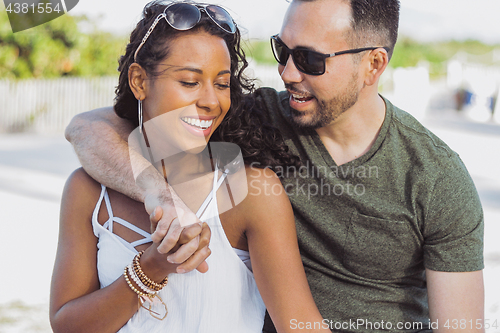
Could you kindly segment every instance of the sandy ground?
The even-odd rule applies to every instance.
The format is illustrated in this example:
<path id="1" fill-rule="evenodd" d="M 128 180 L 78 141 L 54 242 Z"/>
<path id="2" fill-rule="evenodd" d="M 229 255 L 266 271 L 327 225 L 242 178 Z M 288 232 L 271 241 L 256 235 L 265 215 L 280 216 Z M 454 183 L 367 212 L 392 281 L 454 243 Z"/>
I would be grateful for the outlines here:
<path id="1" fill-rule="evenodd" d="M 31 134 L 0 135 L 0 247 L 2 271 L 0 275 L 0 333 L 27 332 L 50 332 L 47 307 L 49 296 L 50 277 L 53 265 L 57 242 L 60 196 L 66 179 L 79 163 L 69 144 L 64 140 L 62 134 L 50 136 Z M 498 283 L 500 275 L 500 174 L 497 169 L 500 164 L 500 125 L 473 123 L 451 113 L 427 119 L 423 122 L 461 155 L 473 178 L 480 194 L 485 213 L 485 267 L 484 274 L 486 290 L 486 317 L 492 325 L 497 320 L 498 329 L 491 329 L 487 332 L 500 332 L 500 288 Z"/>

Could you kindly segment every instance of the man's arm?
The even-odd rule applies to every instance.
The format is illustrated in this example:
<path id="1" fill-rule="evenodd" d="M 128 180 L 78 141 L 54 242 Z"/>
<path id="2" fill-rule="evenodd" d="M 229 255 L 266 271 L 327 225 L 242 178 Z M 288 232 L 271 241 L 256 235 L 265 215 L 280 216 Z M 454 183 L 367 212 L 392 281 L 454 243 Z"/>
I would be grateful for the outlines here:
<path id="1" fill-rule="evenodd" d="M 432 325 L 433 332 L 485 332 L 484 325 L 484 294 L 483 271 L 463 272 L 440 272 L 427 269 L 426 271 L 430 317 Z"/>
<path id="2" fill-rule="evenodd" d="M 137 185 L 134 179 L 130 161 L 127 139 L 133 128 L 127 121 L 118 117 L 111 106 L 83 113 L 77 115 L 72 119 L 65 132 L 66 139 L 72 144 L 79 159 L 86 172 L 93 178 L 103 184 L 138 201 L 144 202 L 146 191 Z M 152 174 L 153 177 L 157 178 L 156 174 Z"/>
<path id="3" fill-rule="evenodd" d="M 170 224 L 175 217 L 183 218 L 183 225 L 195 223 L 201 223 L 194 213 L 190 211 L 165 181 L 164 177 L 143 157 L 128 148 L 127 140 L 133 128 L 127 121 L 118 117 L 111 106 L 79 114 L 74 117 L 66 129 L 65 134 L 66 138 L 74 147 L 76 153 L 83 167 L 90 176 L 99 182 L 138 201 L 144 202 L 148 213 L 152 214 L 157 206 L 161 207 L 161 215 L 152 237 L 155 242 L 163 241 L 157 249 L 163 253 L 169 252 L 177 242 L 184 229 L 178 223 Z M 133 162 L 135 171 L 142 170 L 135 178 L 132 167 Z M 206 263 L 198 269 L 206 270 Z M 189 270 L 192 266 L 182 268 Z M 199 244 L 205 247 L 209 244 Z M 193 242 L 198 240 L 193 238 Z M 205 249 L 204 253 L 209 253 Z"/>

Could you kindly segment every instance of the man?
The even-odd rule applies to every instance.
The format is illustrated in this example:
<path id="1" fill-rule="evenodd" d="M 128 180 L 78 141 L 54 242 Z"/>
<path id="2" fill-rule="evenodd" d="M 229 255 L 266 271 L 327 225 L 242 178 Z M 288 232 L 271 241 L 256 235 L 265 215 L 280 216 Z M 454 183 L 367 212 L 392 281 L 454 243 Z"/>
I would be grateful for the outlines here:
<path id="1" fill-rule="evenodd" d="M 397 37 L 400 3 L 396 0 L 293 0 L 288 10 L 280 33 L 272 38 L 273 47 L 287 91 L 279 93 L 269 88 L 260 89 L 255 94 L 272 123 L 279 128 L 292 152 L 300 156 L 303 166 L 299 169 L 286 168 L 278 171 L 294 209 L 300 250 L 313 296 L 329 328 L 337 332 L 370 332 L 374 331 L 441 332 L 446 331 L 483 332 L 484 300 L 482 269 L 483 216 L 478 196 L 471 179 L 457 154 L 409 115 L 378 95 L 378 82 L 390 59 Z M 129 154 L 117 135 L 125 128 L 108 109 L 77 117 L 66 131 L 84 163 L 104 169 L 114 161 L 127 161 Z M 128 194 L 143 200 L 148 193 L 131 184 L 117 184 L 121 170 L 130 171 L 118 162 L 118 171 L 105 173 L 89 170 L 92 175 Z M 112 151 L 98 149 L 98 154 L 113 156 L 101 159 L 88 157 L 95 143 L 85 140 L 94 135 L 103 140 L 119 142 Z M 292 322 L 291 329 L 305 328 L 309 323 Z M 162 202 L 166 216 L 169 205 Z M 105 129 L 110 123 L 115 130 Z M 160 223 L 166 229 L 169 223 Z"/>

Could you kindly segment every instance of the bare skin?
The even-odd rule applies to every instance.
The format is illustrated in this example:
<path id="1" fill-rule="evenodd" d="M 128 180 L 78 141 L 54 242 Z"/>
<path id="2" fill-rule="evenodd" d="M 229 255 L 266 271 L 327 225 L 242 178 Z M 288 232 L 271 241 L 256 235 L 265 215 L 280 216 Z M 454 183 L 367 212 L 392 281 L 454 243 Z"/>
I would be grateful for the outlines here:
<path id="1" fill-rule="evenodd" d="M 91 215 L 101 191 L 100 185 L 87 175 L 83 170 L 79 169 L 70 176 L 63 192 L 59 241 L 56 263 L 52 280 L 50 313 L 54 332 L 87 332 L 91 331 L 108 332 L 115 332 L 121 328 L 138 309 L 137 295 L 130 288 L 122 276 L 106 288 L 100 289 L 97 271 L 97 239 L 92 231 Z M 139 245 L 138 251 L 147 250 L 141 259 L 141 264 L 146 274 L 155 281 L 160 281 L 167 275 L 175 272 L 179 265 L 170 263 L 167 259 L 168 254 L 161 254 L 157 251 L 158 243 Z M 114 208 L 122 218 L 132 221 L 141 229 L 149 231 L 151 227 L 149 216 L 143 209 L 143 204 L 110 190 Z M 186 230 L 179 240 L 179 245 L 193 238 L 197 241 L 189 245 L 204 248 L 196 255 L 208 256 L 208 245 L 210 238 L 210 228 L 197 224 Z M 136 240 L 138 235 L 118 226 L 116 233 L 128 241 Z M 108 218 L 106 209 L 102 204 L 98 219 L 102 224 Z"/>
<path id="2" fill-rule="evenodd" d="M 290 93 L 313 98 L 305 103 L 297 103 L 291 99 L 290 106 L 298 111 L 301 121 L 310 121 L 319 107 L 347 94 L 354 98 L 355 104 L 344 110 L 332 109 L 334 116 L 332 121 L 316 130 L 329 153 L 338 166 L 358 158 L 367 152 L 373 144 L 385 117 L 385 105 L 378 93 L 379 78 L 386 68 L 389 61 L 387 51 L 379 48 L 363 53 L 360 63 L 354 62 L 350 55 L 343 55 L 326 59 L 326 74 L 319 76 L 311 76 L 299 72 L 290 58 L 285 66 L 279 66 L 279 72 Z M 349 28 L 350 14 L 349 2 L 338 0 L 319 0 L 311 2 L 292 1 L 279 36 L 289 48 L 301 46 L 310 48 L 322 53 L 329 53 L 351 48 L 345 35 Z M 448 319 L 463 319 L 484 322 L 484 289 L 482 271 L 453 273 L 426 270 L 431 319 L 444 322 Z M 112 107 L 74 118 L 66 133 L 69 141 L 83 143 L 81 137 L 87 137 L 98 133 L 101 139 L 106 135 L 110 141 L 117 140 L 117 134 L 125 129 L 122 121 L 113 116 Z M 140 189 L 133 183 L 123 186 L 126 193 L 140 193 L 143 197 L 148 190 Z M 115 161 L 124 160 L 125 150 L 114 149 L 108 152 L 103 150 L 103 154 L 110 153 Z M 120 173 L 112 173 L 100 174 L 100 178 L 113 177 L 120 177 Z M 172 208 L 169 200 L 163 200 L 162 206 L 166 211 Z M 91 127 L 100 127 L 106 134 L 92 130 Z M 76 151 L 82 156 L 88 154 L 83 148 Z M 484 332 L 484 327 L 469 331 Z M 89 165 L 93 160 L 90 156 L 86 156 Z M 446 328 L 441 326 L 438 332 L 445 332 Z M 112 129 L 106 127 L 106 123 L 112 123 Z M 96 146 L 90 140 L 87 147 Z M 128 170 L 124 162 L 122 170 Z"/>
<path id="3" fill-rule="evenodd" d="M 244 201 L 234 209 L 222 214 L 220 218 L 228 239 L 233 247 L 250 251 L 254 275 L 261 294 L 279 332 L 290 332 L 290 318 L 305 322 L 321 322 L 322 318 L 315 305 L 308 286 L 298 249 L 292 211 L 288 198 L 284 192 L 279 196 L 266 194 L 265 187 L 282 185 L 271 170 L 247 168 L 248 181 L 252 183 L 252 190 Z M 97 274 L 96 261 L 97 241 L 89 221 L 101 190 L 99 185 L 80 168 L 69 179 L 65 189 L 61 219 L 60 240 L 52 285 L 51 316 L 55 331 L 87 332 L 91 331 L 116 332 L 138 309 L 137 296 L 128 286 L 123 276 L 107 287 L 100 289 Z M 151 227 L 149 216 L 142 208 L 142 204 L 108 188 L 111 204 L 116 215 L 146 231 Z M 141 258 L 141 265 L 146 275 L 156 281 L 161 281 L 166 275 L 175 273 L 178 266 L 167 261 L 168 254 L 159 254 L 156 249 L 158 243 L 137 246 L 138 251 L 147 250 Z M 114 233 L 130 242 L 138 239 L 138 235 L 128 229 L 116 227 Z M 204 225 L 198 244 L 203 248 L 209 240 L 209 229 Z M 102 205 L 99 211 L 98 221 L 102 224 L 108 219 L 106 208 Z M 228 199 L 225 191 L 218 191 L 220 205 Z M 186 239 L 199 232 L 196 228 L 187 234 Z M 256 210 L 255 206 L 264 208 Z"/>
<path id="4" fill-rule="evenodd" d="M 231 246 L 250 251 L 254 276 L 265 304 L 279 332 L 295 332 L 289 324 L 292 319 L 317 323 L 315 331 L 330 331 L 326 328 L 319 328 L 323 319 L 314 302 L 307 282 L 298 247 L 292 207 L 284 190 L 278 195 L 264 191 L 266 186 L 281 186 L 281 182 L 271 170 L 246 167 L 246 177 L 240 180 L 251 185 L 252 190 L 240 204 L 219 216 Z M 97 240 L 92 230 L 91 215 L 100 193 L 100 185 L 80 168 L 68 180 L 63 196 L 60 237 L 52 284 L 50 317 L 54 332 L 70 331 L 75 332 L 115 332 L 127 322 L 137 310 L 137 295 L 131 290 L 122 276 L 110 285 L 100 289 L 97 268 Z M 213 123 L 219 125 L 230 106 L 228 83 L 231 62 L 223 39 L 201 32 L 180 36 L 171 43 L 169 56 L 163 61 L 174 69 L 152 82 L 138 64 L 130 66 L 129 83 L 137 99 L 144 99 L 144 117 L 148 120 L 184 106 L 194 105 L 199 115 L 213 116 Z M 135 250 L 145 250 L 140 260 L 143 271 L 151 279 L 158 282 L 170 274 L 186 272 L 181 267 L 197 267 L 192 263 L 201 263 L 210 253 L 208 246 L 210 231 L 207 226 L 196 223 L 184 228 L 176 225 L 176 220 L 170 222 L 164 234 L 150 244 L 142 245 Z M 177 178 L 182 179 L 188 173 L 193 180 L 198 195 L 184 195 L 186 208 L 191 211 L 198 207 L 211 190 L 213 175 L 210 163 L 191 163 L 181 169 L 174 163 L 165 163 L 165 167 L 174 187 Z M 150 216 L 141 203 L 115 191 L 109 190 L 113 213 L 143 230 L 154 230 L 158 221 L 162 221 L 166 214 L 162 209 L 153 209 L 154 215 Z M 128 241 L 134 241 L 135 232 L 117 227 L 113 232 Z M 220 212 L 230 199 L 223 187 L 217 193 Z M 181 131 L 170 144 L 185 145 L 192 137 Z M 98 221 L 102 224 L 108 219 L 106 209 L 101 206 Z M 187 153 L 185 157 L 194 162 L 200 154 Z M 163 91 L 175 91 L 175 98 L 167 98 Z M 185 53 L 186 48 L 190 50 L 189 57 Z"/>

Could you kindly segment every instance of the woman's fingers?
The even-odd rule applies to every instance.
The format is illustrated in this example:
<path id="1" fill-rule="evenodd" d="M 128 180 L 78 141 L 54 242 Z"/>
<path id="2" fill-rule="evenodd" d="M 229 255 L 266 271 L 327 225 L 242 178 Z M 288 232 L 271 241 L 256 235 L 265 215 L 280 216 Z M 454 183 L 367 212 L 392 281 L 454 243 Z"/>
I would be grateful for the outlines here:
<path id="1" fill-rule="evenodd" d="M 176 269 L 177 273 L 183 273 L 191 271 L 196 269 L 202 273 L 208 272 L 208 265 L 205 261 L 211 253 L 211 251 L 208 246 L 207 246 L 197 251 L 191 256 Z"/>
<path id="2" fill-rule="evenodd" d="M 194 224 L 183 229 L 177 241 L 175 246 L 170 250 L 169 261 L 173 263 L 181 263 L 188 259 L 193 253 L 199 249 L 199 245 L 202 233 L 203 233 L 203 228 L 201 224 Z M 205 231 L 203 239 L 203 244 L 207 244 L 207 236 Z"/>
<path id="3" fill-rule="evenodd" d="M 168 255 L 167 260 L 171 263 L 180 264 L 184 262 L 185 261 L 198 250 L 199 242 L 199 235 L 185 244 L 182 244 L 175 252 Z"/>
<path id="4" fill-rule="evenodd" d="M 182 209 L 179 205 L 175 206 L 165 203 L 159 206 L 162 212 L 159 218 L 155 214 L 154 216 L 157 220 L 155 224 L 155 228 L 152 232 L 152 238 L 153 242 L 159 242 L 166 238 L 166 235 L 171 232 L 170 229 L 172 221 L 177 221 L 177 224 L 182 227 L 185 227 L 201 223 L 197 216 L 186 207 Z M 153 220 L 151 220 L 151 221 L 153 225 Z"/>
<path id="5" fill-rule="evenodd" d="M 205 247 L 208 247 L 210 242 L 211 236 L 211 230 L 207 223 L 205 222 L 203 222 L 201 226 L 202 228 L 201 235 L 200 233 L 199 249 L 198 247 L 199 250 Z"/>
<path id="6" fill-rule="evenodd" d="M 186 259 L 177 269 L 178 273 L 191 271 L 195 269 L 202 273 L 208 272 L 208 265 L 205 260 L 207 259 L 211 252 L 209 248 L 209 244 L 211 235 L 211 231 L 207 223 L 204 223 L 201 225 L 202 229 L 200 236 L 199 235 L 198 247 L 195 252 Z"/>
<path id="7" fill-rule="evenodd" d="M 196 223 L 184 228 L 179 238 L 178 243 L 182 245 L 183 244 L 185 244 L 189 242 L 193 239 L 201 235 L 203 228 L 201 223 Z"/>
<path id="8" fill-rule="evenodd" d="M 204 274 L 208 270 L 208 266 L 205 261 L 211 253 L 209 247 L 211 232 L 209 227 L 205 222 L 201 225 L 197 224 L 184 229 L 180 237 L 181 239 L 174 248 L 175 252 L 170 254 L 167 259 L 170 263 L 181 264 L 176 271 L 179 273 L 185 273 L 196 269 Z M 180 247 L 175 248 L 180 245 Z"/>
<path id="9" fill-rule="evenodd" d="M 207 263 L 205 262 L 207 261 L 203 261 L 196 269 L 201 273 L 206 273 L 208 271 L 209 267 Z M 210 256 L 210 253 L 209 254 Z"/>

